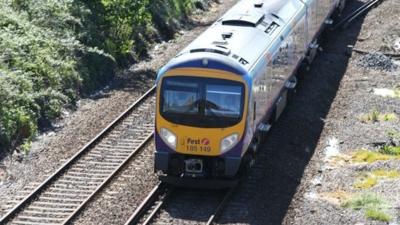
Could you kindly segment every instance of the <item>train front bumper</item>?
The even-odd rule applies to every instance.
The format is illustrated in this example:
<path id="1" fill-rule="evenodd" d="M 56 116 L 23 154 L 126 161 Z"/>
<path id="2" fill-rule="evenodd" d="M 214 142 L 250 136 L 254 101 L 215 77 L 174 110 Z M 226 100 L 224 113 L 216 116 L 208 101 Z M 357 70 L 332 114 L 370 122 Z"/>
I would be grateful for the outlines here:
<path id="1" fill-rule="evenodd" d="M 239 170 L 241 163 L 241 157 L 209 157 L 189 155 L 176 154 L 167 152 L 155 152 L 155 171 L 161 171 L 165 174 L 173 176 L 181 177 L 202 178 L 234 178 L 237 174 Z"/>

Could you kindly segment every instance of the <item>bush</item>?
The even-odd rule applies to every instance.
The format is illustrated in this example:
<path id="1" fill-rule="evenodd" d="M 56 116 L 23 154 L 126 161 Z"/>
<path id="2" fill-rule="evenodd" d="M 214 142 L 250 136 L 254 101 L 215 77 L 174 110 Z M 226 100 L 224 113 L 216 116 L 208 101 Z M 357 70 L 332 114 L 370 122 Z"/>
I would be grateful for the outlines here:
<path id="1" fill-rule="evenodd" d="M 48 1 L 42 0 L 38 1 L 1 1 L 0 6 L 0 116 L 0 148 L 14 147 L 24 140 L 30 140 L 37 131 L 37 121 L 49 121 L 59 116 L 62 109 L 65 105 L 73 102 L 79 97 L 82 84 L 82 72 L 78 70 L 81 56 L 91 53 L 104 57 L 108 56 L 95 48 L 86 47 L 77 38 L 74 30 L 79 24 L 79 19 L 72 17 L 68 12 L 69 5 L 74 1 Z"/>
<path id="2" fill-rule="evenodd" d="M 83 95 L 93 91 L 110 81 L 114 76 L 116 69 L 128 66 L 147 55 L 147 49 L 149 44 L 162 38 L 171 39 L 179 27 L 180 21 L 184 21 L 193 9 L 195 4 L 190 0 L 84 0 L 2 0 L 0 4 L 0 151 L 11 148 L 31 140 L 39 127 L 48 126 L 53 119 L 58 117 L 65 106 L 72 105 Z"/>

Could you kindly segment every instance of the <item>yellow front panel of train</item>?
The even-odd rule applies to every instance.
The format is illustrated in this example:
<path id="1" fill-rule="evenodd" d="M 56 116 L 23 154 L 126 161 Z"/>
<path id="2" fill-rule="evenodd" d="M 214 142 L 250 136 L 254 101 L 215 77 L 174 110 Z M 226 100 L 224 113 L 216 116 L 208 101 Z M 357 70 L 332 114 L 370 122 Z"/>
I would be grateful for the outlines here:
<path id="1" fill-rule="evenodd" d="M 238 124 L 232 127 L 220 129 L 220 128 L 208 129 L 210 128 L 196 128 L 180 125 L 173 124 L 159 117 L 160 119 L 157 124 L 157 130 L 160 134 L 160 128 L 166 128 L 172 131 L 177 137 L 177 145 L 175 151 L 179 153 L 197 155 L 212 156 L 216 156 L 221 155 L 220 147 L 221 145 L 221 141 L 226 137 L 233 134 L 238 134 L 239 141 L 242 138 L 243 132 L 245 126 L 244 119 Z"/>
<path id="2" fill-rule="evenodd" d="M 178 153 L 189 154 L 194 155 L 215 156 L 221 155 L 221 141 L 225 138 L 236 133 L 238 140 L 241 140 L 244 132 L 247 113 L 246 109 L 248 104 L 246 96 L 244 99 L 243 113 L 240 122 L 232 126 L 223 128 L 203 128 L 195 127 L 172 123 L 161 116 L 160 109 L 161 80 L 158 85 L 157 96 L 157 103 L 156 111 L 157 120 L 156 128 L 158 133 L 161 134 L 161 129 L 166 128 L 176 136 L 176 147 L 174 150 Z M 245 88 L 245 93 L 247 93 L 247 86 L 239 75 L 223 71 L 207 69 L 194 69 L 175 69 L 167 72 L 163 77 L 184 76 L 186 75 L 192 77 L 204 77 L 215 78 L 238 81 L 244 84 Z"/>

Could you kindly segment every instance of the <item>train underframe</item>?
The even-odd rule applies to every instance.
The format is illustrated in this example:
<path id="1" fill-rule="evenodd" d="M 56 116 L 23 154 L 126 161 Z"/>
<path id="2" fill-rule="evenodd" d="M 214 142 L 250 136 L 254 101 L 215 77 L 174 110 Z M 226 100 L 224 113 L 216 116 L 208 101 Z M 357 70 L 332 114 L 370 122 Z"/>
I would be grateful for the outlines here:
<path id="1" fill-rule="evenodd" d="M 204 156 L 186 155 L 174 153 L 162 152 L 157 152 L 155 155 L 155 160 L 156 170 L 160 170 L 164 173 L 160 176 L 160 180 L 178 186 L 194 187 L 213 188 L 220 188 L 229 187 L 236 184 L 239 179 L 239 172 L 243 161 L 241 157 L 212 157 Z"/>

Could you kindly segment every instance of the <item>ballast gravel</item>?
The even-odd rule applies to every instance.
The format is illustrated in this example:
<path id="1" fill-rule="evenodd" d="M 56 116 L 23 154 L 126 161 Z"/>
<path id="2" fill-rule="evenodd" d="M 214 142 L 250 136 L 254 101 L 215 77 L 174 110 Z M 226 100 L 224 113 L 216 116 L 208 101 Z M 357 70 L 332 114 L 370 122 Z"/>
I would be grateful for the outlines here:
<path id="1" fill-rule="evenodd" d="M 357 64 L 359 66 L 364 68 L 368 68 L 381 70 L 386 71 L 393 71 L 397 69 L 398 69 L 398 65 L 395 64 L 391 58 L 379 52 L 374 52 L 376 53 L 371 53 L 367 54 L 360 59 Z"/>

